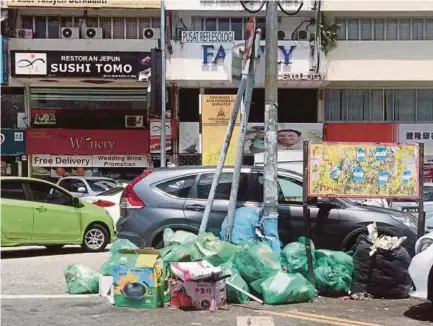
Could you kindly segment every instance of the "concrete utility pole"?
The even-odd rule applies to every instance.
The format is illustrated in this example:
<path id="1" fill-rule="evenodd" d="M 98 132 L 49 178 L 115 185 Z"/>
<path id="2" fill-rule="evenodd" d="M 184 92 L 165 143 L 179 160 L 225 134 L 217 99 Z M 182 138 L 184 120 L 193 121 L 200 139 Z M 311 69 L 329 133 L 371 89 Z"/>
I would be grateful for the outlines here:
<path id="1" fill-rule="evenodd" d="M 161 148 L 161 160 L 160 167 L 166 167 L 166 35 L 165 12 L 165 0 L 161 0 L 161 15 L 160 19 L 161 23 L 161 33 L 160 37 L 161 49 L 161 61 L 162 59 L 161 68 L 161 79 L 162 83 L 161 90 L 161 136 L 160 134 L 161 142 L 160 146 Z"/>
<path id="2" fill-rule="evenodd" d="M 278 68 L 277 64 L 278 58 L 278 41 L 277 37 L 278 31 L 278 1 L 268 1 L 266 8 L 266 26 L 265 69 L 265 116 L 264 120 L 265 138 L 264 173 L 264 213 L 263 218 L 278 218 L 278 195 L 277 172 L 277 139 L 278 117 Z"/>

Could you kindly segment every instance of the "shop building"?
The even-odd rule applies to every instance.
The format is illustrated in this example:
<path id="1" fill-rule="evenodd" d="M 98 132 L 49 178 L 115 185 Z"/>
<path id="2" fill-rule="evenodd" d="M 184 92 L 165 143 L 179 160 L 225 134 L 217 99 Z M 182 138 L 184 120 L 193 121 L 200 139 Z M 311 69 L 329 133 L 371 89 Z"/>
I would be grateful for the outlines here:
<path id="1" fill-rule="evenodd" d="M 323 121 L 331 124 L 325 128 L 325 139 L 342 140 L 353 138 L 354 125 L 360 124 L 364 127 L 356 127 L 359 134 L 364 136 L 356 138 L 372 141 L 380 141 L 419 142 L 425 145 L 425 164 L 429 164 L 429 159 L 433 154 L 432 134 L 433 130 L 433 58 L 430 54 L 433 50 L 433 1 L 425 1 L 421 3 L 402 1 L 393 2 L 381 1 L 376 2 L 366 1 L 325 1 L 322 8 L 328 21 L 334 21 L 340 25 L 336 39 L 336 46 L 327 55 L 328 68 Z M 339 128 L 340 138 L 336 138 L 332 128 Z M 370 127 L 377 123 L 374 132 Z M 334 135 L 327 137 L 329 130 Z"/>
<path id="2" fill-rule="evenodd" d="M 179 164 L 200 164 L 206 150 L 202 132 L 207 126 L 202 123 L 203 110 L 206 110 L 206 96 L 213 95 L 227 96 L 236 94 L 239 79 L 241 54 L 246 24 L 251 14 L 243 10 L 239 2 L 223 2 L 192 0 L 182 2 L 168 0 L 166 8 L 170 11 L 171 33 L 167 63 L 167 82 L 176 87 L 177 91 L 176 99 L 179 121 Z M 301 124 L 303 129 L 307 128 L 307 133 L 301 134 L 316 133 L 319 128 L 321 140 L 322 127 L 320 120 L 321 110 L 319 89 L 326 83 L 326 63 L 325 56 L 321 48 L 315 46 L 315 19 L 317 12 L 313 8 L 315 2 L 306 2 L 297 16 L 286 16 L 281 12 L 279 16 L 279 95 L 279 129 L 297 129 L 293 126 Z M 264 108 L 264 60 L 263 56 L 256 73 L 256 86 L 253 95 L 248 127 L 251 132 L 256 134 L 253 144 L 262 143 L 259 138 L 263 136 Z M 257 15 L 257 25 L 264 30 L 265 22 L 265 10 Z M 244 163 L 251 163 L 253 151 L 246 150 Z M 262 54 L 266 54 L 265 41 L 261 41 Z M 219 142 L 213 137 L 213 142 Z"/>
<path id="3" fill-rule="evenodd" d="M 8 5 L 10 25 L 9 34 L 9 51 L 11 74 L 9 85 L 15 89 L 20 88 L 24 98 L 24 112 L 20 112 L 23 116 L 27 139 L 27 153 L 29 157 L 29 175 L 51 179 L 70 174 L 106 176 L 122 179 L 131 179 L 151 164 L 150 149 L 150 109 L 148 83 L 151 65 L 151 50 L 158 47 L 160 32 L 159 1 L 111 1 L 89 4 L 87 8 L 71 3 L 58 2 L 46 4 L 38 1 L 28 1 L 21 7 L 22 2 L 10 1 Z"/>

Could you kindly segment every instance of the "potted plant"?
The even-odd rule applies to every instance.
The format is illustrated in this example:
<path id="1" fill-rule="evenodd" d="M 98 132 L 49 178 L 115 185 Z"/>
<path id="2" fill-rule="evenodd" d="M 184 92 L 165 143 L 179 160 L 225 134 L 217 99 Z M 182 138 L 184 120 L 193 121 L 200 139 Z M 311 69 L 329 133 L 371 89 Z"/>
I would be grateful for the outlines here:
<path id="1" fill-rule="evenodd" d="M 338 24 L 325 22 L 327 21 L 323 18 L 323 15 L 320 23 L 321 43 L 322 49 L 325 53 L 326 54 L 336 46 L 336 34 L 338 30 L 340 27 Z"/>

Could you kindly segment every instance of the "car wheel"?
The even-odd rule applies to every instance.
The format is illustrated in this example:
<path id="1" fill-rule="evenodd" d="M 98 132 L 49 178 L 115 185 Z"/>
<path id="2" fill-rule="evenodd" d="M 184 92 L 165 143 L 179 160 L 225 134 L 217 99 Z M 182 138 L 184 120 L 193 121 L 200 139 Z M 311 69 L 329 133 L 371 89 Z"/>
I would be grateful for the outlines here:
<path id="1" fill-rule="evenodd" d="M 83 239 L 82 247 L 86 250 L 96 252 L 104 250 L 108 243 L 109 239 L 107 230 L 103 226 L 95 224 L 87 228 L 84 234 Z"/>
<path id="2" fill-rule="evenodd" d="M 45 245 L 46 249 L 50 251 L 56 251 L 61 249 L 65 246 L 63 245 Z"/>

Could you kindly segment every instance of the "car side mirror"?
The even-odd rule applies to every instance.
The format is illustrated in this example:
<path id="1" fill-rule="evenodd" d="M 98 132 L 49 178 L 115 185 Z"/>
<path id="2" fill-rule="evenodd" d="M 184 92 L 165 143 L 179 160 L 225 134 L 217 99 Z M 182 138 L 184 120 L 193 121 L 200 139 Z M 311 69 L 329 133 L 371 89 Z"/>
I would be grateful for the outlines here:
<path id="1" fill-rule="evenodd" d="M 80 207 L 81 205 L 79 198 L 75 197 L 73 197 L 72 200 L 72 205 L 75 207 Z"/>
<path id="2" fill-rule="evenodd" d="M 86 193 L 87 192 L 85 187 L 78 187 L 77 192 L 82 193 Z"/>

